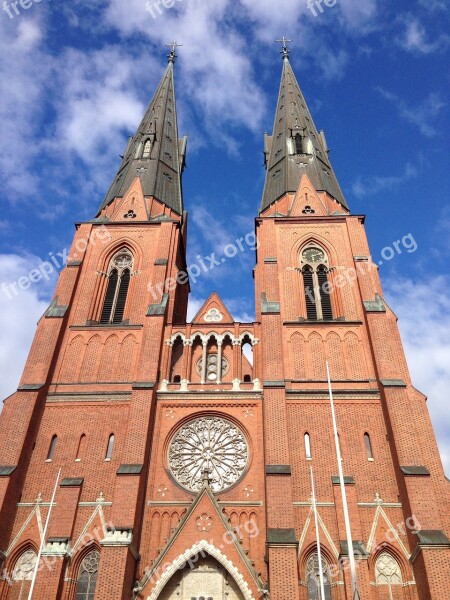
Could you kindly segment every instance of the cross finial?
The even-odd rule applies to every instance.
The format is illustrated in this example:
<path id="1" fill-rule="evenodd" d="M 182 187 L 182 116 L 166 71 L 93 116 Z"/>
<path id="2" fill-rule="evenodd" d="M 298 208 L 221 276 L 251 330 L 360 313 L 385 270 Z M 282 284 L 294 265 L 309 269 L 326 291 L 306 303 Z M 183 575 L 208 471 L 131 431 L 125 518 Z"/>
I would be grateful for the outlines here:
<path id="1" fill-rule="evenodd" d="M 174 63 L 177 56 L 176 50 L 177 48 L 182 46 L 182 44 L 178 44 L 175 40 L 170 44 L 166 44 L 166 47 L 171 48 L 171 51 L 169 55 L 168 54 L 169 62 L 170 62 Z"/>
<path id="2" fill-rule="evenodd" d="M 276 40 L 276 43 L 281 43 L 283 46 L 281 53 L 283 56 L 283 58 L 289 58 L 290 51 L 287 44 L 293 41 L 289 39 L 287 39 L 284 35 L 283 38 L 279 40 Z"/>

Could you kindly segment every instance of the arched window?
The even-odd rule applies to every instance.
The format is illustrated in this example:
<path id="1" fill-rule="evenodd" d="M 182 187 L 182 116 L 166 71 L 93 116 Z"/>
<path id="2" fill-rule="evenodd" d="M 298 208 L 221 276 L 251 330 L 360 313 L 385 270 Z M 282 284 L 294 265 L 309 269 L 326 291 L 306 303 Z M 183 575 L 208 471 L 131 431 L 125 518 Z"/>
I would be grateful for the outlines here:
<path id="1" fill-rule="evenodd" d="M 84 455 L 86 443 L 86 435 L 82 434 L 79 441 L 77 452 L 76 461 L 81 461 L 82 458 L 84 458 Z"/>
<path id="2" fill-rule="evenodd" d="M 372 446 L 370 436 L 367 432 L 364 435 L 365 444 L 368 457 L 369 461 L 373 461 L 374 459 Z"/>
<path id="3" fill-rule="evenodd" d="M 14 568 L 12 575 L 12 581 L 19 581 L 23 582 L 27 581 L 31 581 L 36 564 L 37 556 L 33 550 L 29 549 L 22 554 L 18 560 Z"/>
<path id="4" fill-rule="evenodd" d="M 311 447 L 311 442 L 309 433 L 305 433 L 304 437 L 305 449 L 305 454 L 307 459 L 311 459 L 312 458 Z"/>
<path id="5" fill-rule="evenodd" d="M 331 299 L 331 293 L 328 278 L 328 260 L 324 251 L 316 246 L 310 246 L 303 250 L 301 259 L 303 280 L 307 313 L 307 319 L 313 321 L 317 320 L 332 321 L 333 317 Z"/>
<path id="6" fill-rule="evenodd" d="M 114 434 L 111 434 L 109 438 L 108 443 L 106 455 L 105 460 L 111 460 L 113 452 L 115 440 L 115 438 Z"/>
<path id="7" fill-rule="evenodd" d="M 244 383 L 251 383 L 252 379 L 251 381 L 251 376 L 249 375 L 244 375 Z"/>
<path id="8" fill-rule="evenodd" d="M 118 324 L 122 323 L 127 299 L 133 265 L 133 258 L 130 252 L 126 248 L 115 256 L 111 262 L 108 274 L 108 284 L 102 312 L 100 323 L 104 325 L 111 324 Z"/>
<path id="9" fill-rule="evenodd" d="M 319 559 L 318 551 L 316 551 L 308 558 L 306 569 L 306 582 L 307 586 L 308 600 L 321 600 L 320 578 Z M 329 565 L 323 555 L 321 556 L 322 566 L 322 570 L 324 581 L 325 598 L 322 600 L 331 600 L 331 581 Z"/>
<path id="10" fill-rule="evenodd" d="M 303 143 L 302 136 L 298 132 L 295 136 L 295 148 L 296 154 L 302 154 L 303 152 Z"/>
<path id="11" fill-rule="evenodd" d="M 376 583 L 379 586 L 389 586 L 390 598 L 393 598 L 391 589 L 393 586 L 402 585 L 402 578 L 400 566 L 393 556 L 386 552 L 383 552 L 376 561 L 375 571 Z"/>
<path id="12" fill-rule="evenodd" d="M 100 556 L 98 551 L 94 550 L 87 555 L 83 560 L 79 569 L 76 596 L 76 600 L 93 600 L 94 598 L 98 572 Z"/>
<path id="13" fill-rule="evenodd" d="M 151 141 L 149 138 L 144 144 L 142 158 L 146 159 L 150 158 L 152 146 Z"/>
<path id="14" fill-rule="evenodd" d="M 58 438 L 55 434 L 52 438 L 49 448 L 49 449 L 47 457 L 47 461 L 52 461 L 54 457 L 55 452 Z"/>

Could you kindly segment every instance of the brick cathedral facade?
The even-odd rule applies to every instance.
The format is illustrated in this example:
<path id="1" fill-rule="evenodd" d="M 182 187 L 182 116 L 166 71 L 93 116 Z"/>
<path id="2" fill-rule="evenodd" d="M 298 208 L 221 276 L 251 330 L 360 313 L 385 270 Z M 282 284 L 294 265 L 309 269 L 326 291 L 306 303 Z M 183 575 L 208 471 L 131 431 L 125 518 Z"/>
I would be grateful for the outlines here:
<path id="1" fill-rule="evenodd" d="M 424 396 L 412 386 L 395 315 L 384 299 L 377 267 L 373 265 L 362 216 L 350 212 L 331 165 L 324 133 L 317 130 L 284 48 L 281 84 L 273 135 L 265 135 L 266 183 L 255 230 L 258 243 L 255 272 L 256 322 L 236 323 L 219 297 L 213 293 L 190 324 L 186 321 L 189 287 L 186 271 L 187 214 L 184 210 L 181 180 L 185 163 L 186 139 L 178 137 L 174 79 L 175 51 L 136 135 L 129 141 L 121 167 L 95 219 L 78 224 L 69 260 L 60 278 L 53 301 L 41 319 L 18 391 L 6 400 L 0 422 L 0 600 L 28 598 L 38 552 L 43 547 L 33 597 L 37 600 L 261 600 L 320 600 L 317 535 L 311 494 L 310 465 L 315 471 L 318 523 L 326 600 L 352 600 L 346 536 L 327 385 L 326 360 L 330 366 L 357 569 L 359 596 L 365 600 L 450 600 L 450 496 Z M 54 485 L 61 468 L 55 500 L 44 536 Z"/>

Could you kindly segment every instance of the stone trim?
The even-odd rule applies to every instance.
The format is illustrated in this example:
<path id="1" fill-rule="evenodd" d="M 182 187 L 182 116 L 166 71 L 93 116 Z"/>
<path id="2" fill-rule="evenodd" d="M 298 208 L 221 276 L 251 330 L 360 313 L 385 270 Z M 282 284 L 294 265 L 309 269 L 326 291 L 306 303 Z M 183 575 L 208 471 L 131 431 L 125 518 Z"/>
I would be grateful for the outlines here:
<path id="1" fill-rule="evenodd" d="M 268 381 L 263 381 L 263 387 L 266 388 L 285 388 L 286 384 L 284 380 L 276 381 L 266 380 Z"/>
<path id="2" fill-rule="evenodd" d="M 278 263 L 278 259 L 275 257 L 265 257 L 264 259 L 264 263 L 267 264 L 276 264 Z"/>
<path id="3" fill-rule="evenodd" d="M 370 556 L 370 554 L 367 550 L 363 541 L 357 541 L 353 540 L 353 552 L 355 557 L 363 560 L 367 560 Z M 349 548 L 347 540 L 340 540 L 340 551 L 339 558 L 349 556 Z"/>
<path id="4" fill-rule="evenodd" d="M 72 260 L 72 261 L 67 262 L 66 267 L 72 268 L 70 267 L 79 267 L 82 263 L 84 261 L 78 260 Z"/>
<path id="5" fill-rule="evenodd" d="M 63 557 L 67 555 L 69 547 L 69 538 L 49 538 L 43 549 L 42 554 L 44 556 L 58 556 Z"/>
<path id="6" fill-rule="evenodd" d="M 154 263 L 155 266 L 167 266 L 168 264 L 168 259 L 162 258 L 158 258 L 160 259 L 156 259 Z"/>

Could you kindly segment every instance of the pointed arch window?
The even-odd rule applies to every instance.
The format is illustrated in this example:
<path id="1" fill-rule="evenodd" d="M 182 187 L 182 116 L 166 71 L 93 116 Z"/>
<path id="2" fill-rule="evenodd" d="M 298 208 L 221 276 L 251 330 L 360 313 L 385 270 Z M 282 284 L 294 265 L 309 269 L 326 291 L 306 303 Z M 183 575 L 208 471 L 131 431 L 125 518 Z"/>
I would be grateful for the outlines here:
<path id="1" fill-rule="evenodd" d="M 48 452 L 47 458 L 47 462 L 51 462 L 53 460 L 55 452 L 58 439 L 57 435 L 56 434 L 52 437 Z"/>
<path id="2" fill-rule="evenodd" d="M 115 437 L 114 434 L 111 434 L 108 440 L 108 444 L 107 449 L 105 460 L 108 461 L 110 461 L 112 457 L 114 446 L 115 441 Z"/>
<path id="3" fill-rule="evenodd" d="M 398 585 L 402 585 L 402 579 L 401 570 L 399 564 L 391 554 L 384 552 L 379 557 L 376 562 L 375 570 L 376 582 L 377 586 L 388 586 L 389 590 L 389 597 L 393 599 L 392 588 Z"/>
<path id="4" fill-rule="evenodd" d="M 367 432 L 364 434 L 364 438 L 368 459 L 370 461 L 374 461 L 374 458 L 372 445 L 370 436 Z"/>
<path id="5" fill-rule="evenodd" d="M 94 550 L 87 555 L 83 560 L 80 567 L 78 577 L 76 595 L 76 600 L 94 600 L 96 586 L 99 566 L 100 555 L 98 551 Z"/>
<path id="6" fill-rule="evenodd" d="M 145 159 L 149 159 L 151 155 L 152 144 L 150 139 L 147 139 L 144 144 L 143 149 L 142 158 Z"/>
<path id="7" fill-rule="evenodd" d="M 37 556 L 35 552 L 31 549 L 24 552 L 20 557 L 17 562 L 14 568 L 12 575 L 12 581 L 19 581 L 23 582 L 32 580 L 33 574 L 36 564 Z"/>
<path id="8" fill-rule="evenodd" d="M 126 248 L 115 256 L 111 262 L 108 273 L 108 284 L 102 311 L 100 322 L 102 325 L 115 324 L 121 324 L 123 320 L 129 288 L 134 260 L 130 252 Z"/>
<path id="9" fill-rule="evenodd" d="M 301 257 L 303 282 L 308 320 L 314 321 L 318 320 L 333 321 L 333 314 L 329 281 L 328 258 L 323 250 L 315 246 L 310 246 L 303 250 Z"/>
<path id="10" fill-rule="evenodd" d="M 320 576 L 319 556 L 317 550 L 308 558 L 306 569 L 306 582 L 307 586 L 308 600 L 321 600 Z M 331 579 L 329 565 L 323 555 L 321 555 L 322 569 L 324 584 L 325 598 L 322 600 L 332 600 L 331 591 Z"/>

